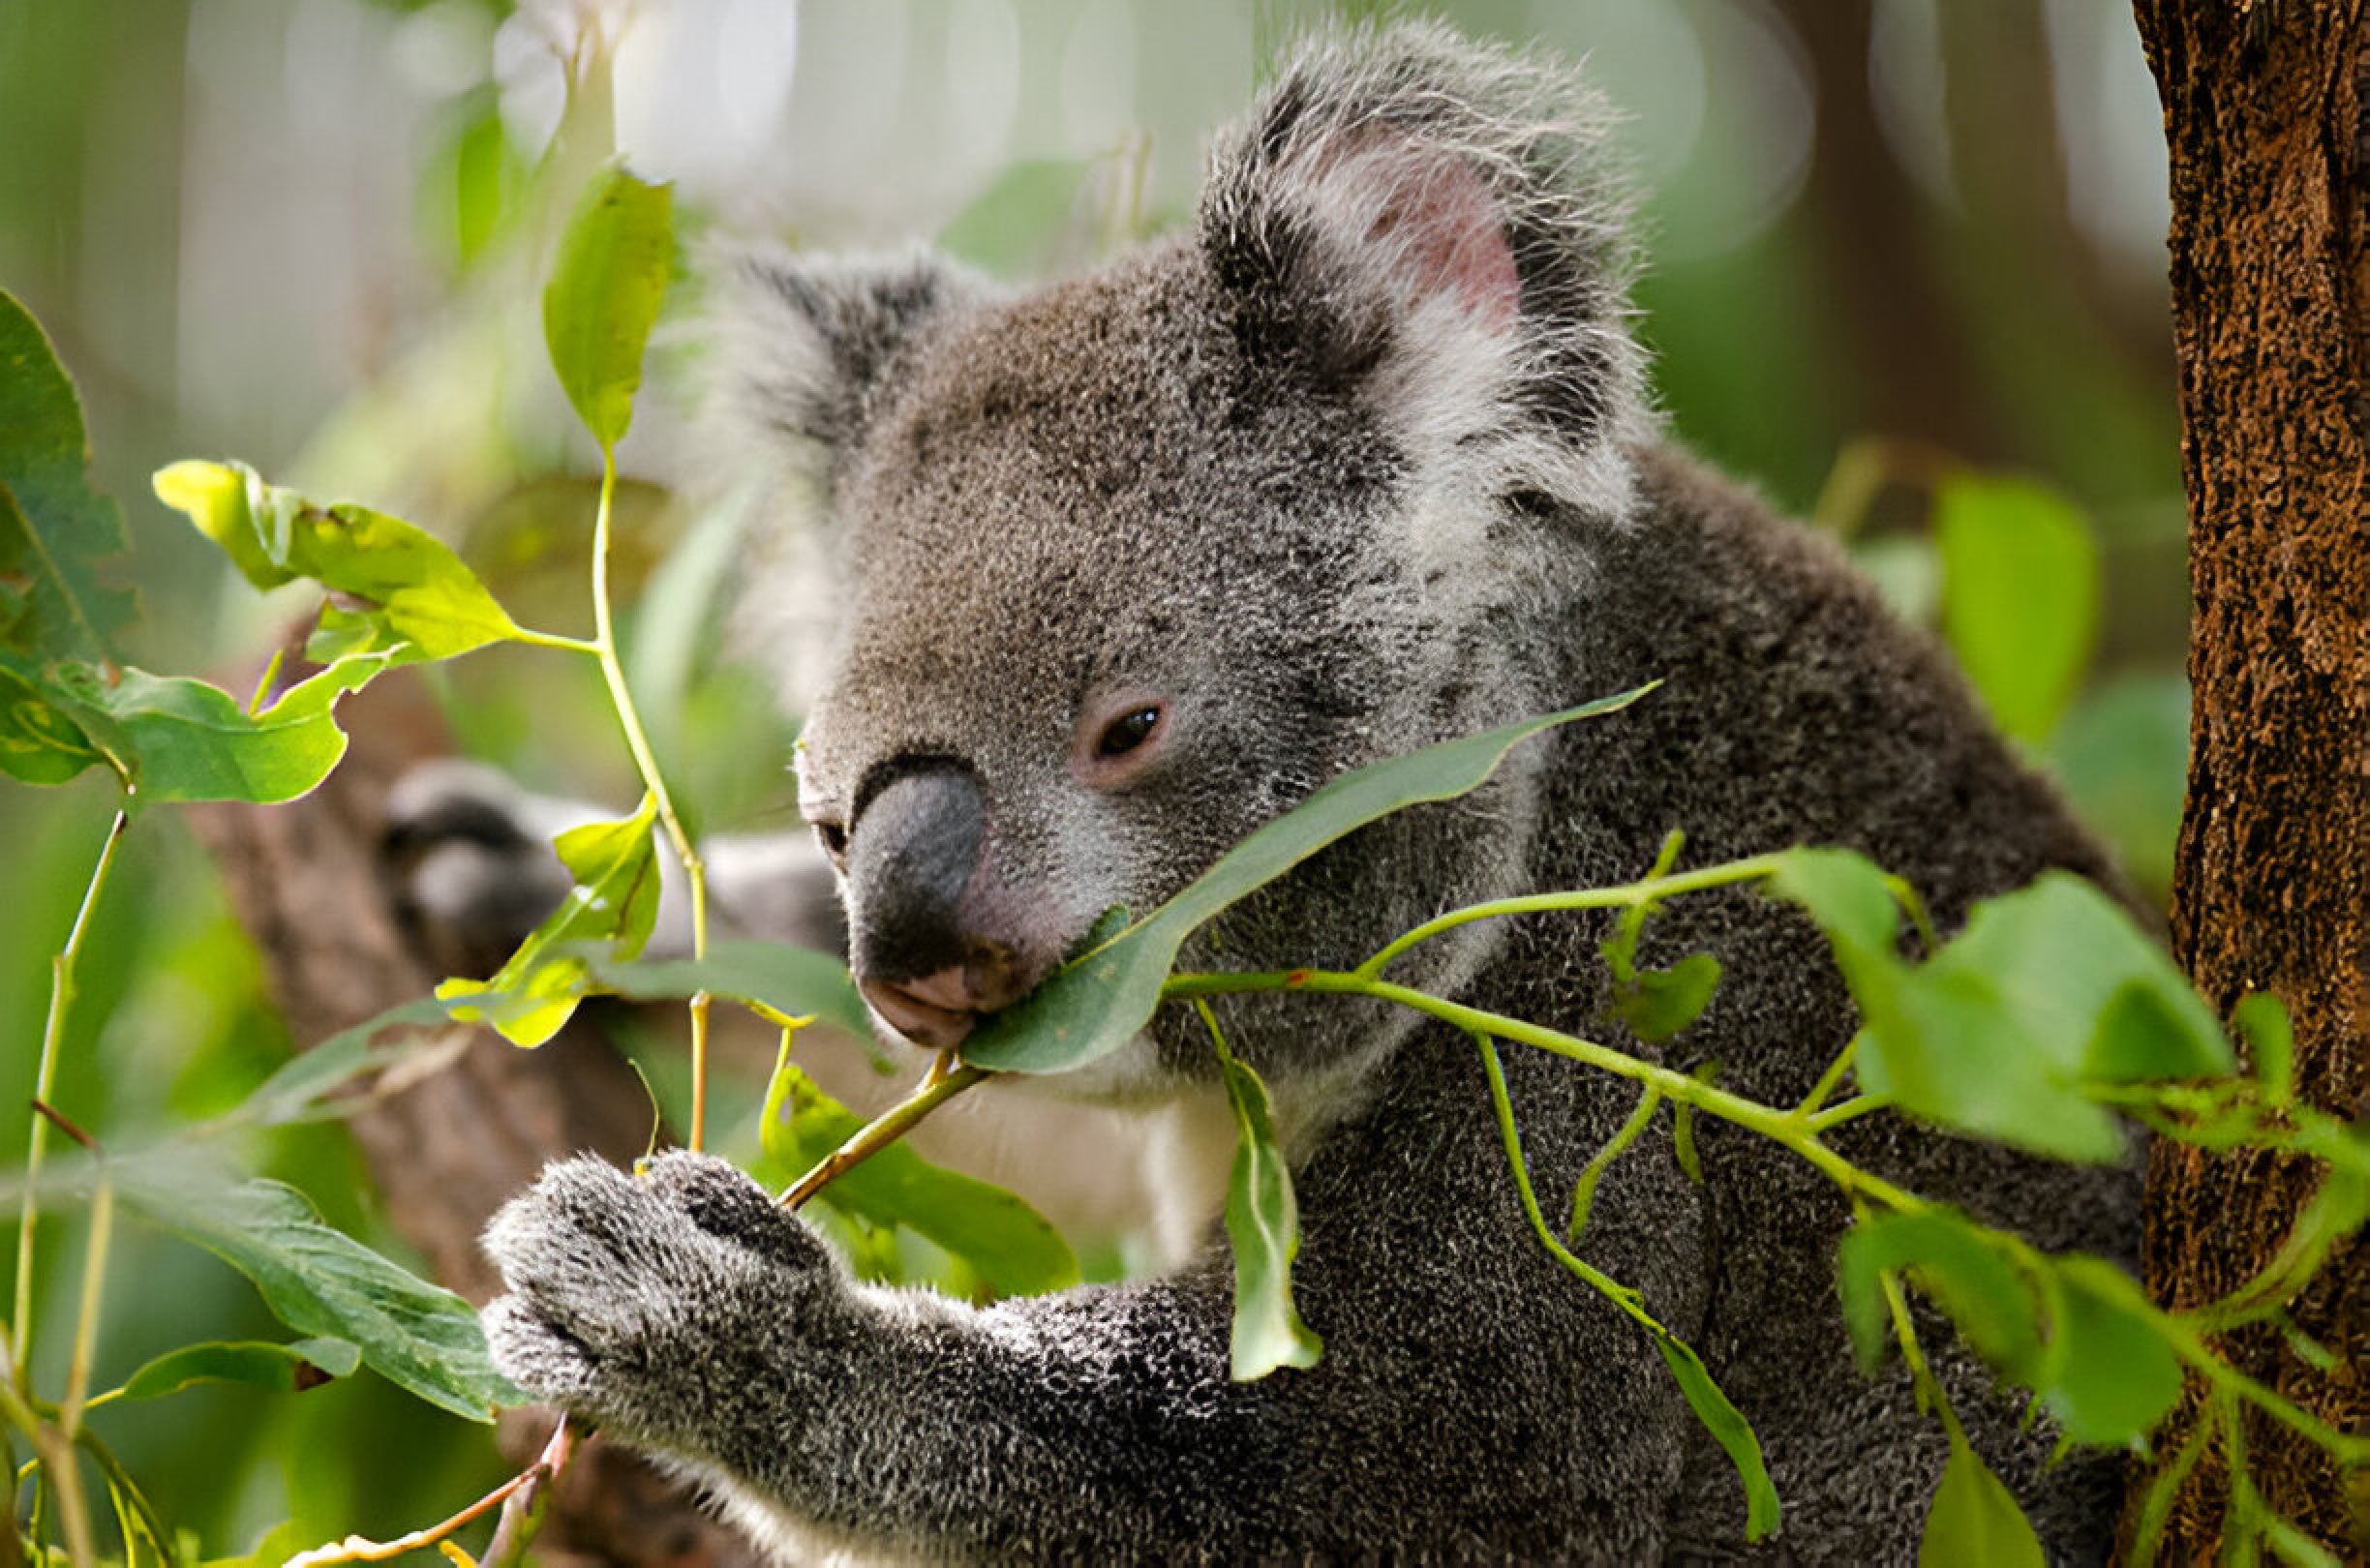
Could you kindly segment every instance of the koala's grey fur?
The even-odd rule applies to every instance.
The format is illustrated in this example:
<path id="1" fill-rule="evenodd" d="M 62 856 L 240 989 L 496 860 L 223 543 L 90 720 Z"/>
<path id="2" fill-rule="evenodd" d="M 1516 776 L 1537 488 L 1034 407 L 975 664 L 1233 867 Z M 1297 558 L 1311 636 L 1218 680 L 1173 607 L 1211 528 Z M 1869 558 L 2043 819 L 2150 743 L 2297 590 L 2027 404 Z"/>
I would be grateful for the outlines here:
<path id="1" fill-rule="evenodd" d="M 982 926 L 1027 975 L 1041 974 L 1109 905 L 1150 910 L 1244 834 L 1350 767 L 1660 678 L 1665 685 L 1625 712 L 1531 741 L 1483 792 L 1365 829 L 1219 920 L 1185 955 L 1198 968 L 1354 963 L 1418 920 L 1476 898 L 1632 879 L 1677 827 L 1695 864 L 1805 841 L 1854 845 L 1914 882 L 1942 924 L 2052 865 L 2108 876 L 2093 845 L 1990 731 L 1941 654 L 1892 620 L 1834 550 L 1658 441 L 1626 320 L 1624 206 L 1602 172 L 1596 104 L 1561 72 L 1416 27 L 1307 49 L 1216 149 L 1197 228 L 1071 283 L 1009 298 L 927 255 L 872 264 L 780 257 L 752 268 L 757 317 L 737 327 L 745 406 L 814 491 L 845 567 L 845 623 L 801 765 L 810 815 L 846 829 L 856 967 L 882 971 L 915 902 Z M 1519 1211 L 1474 1041 L 1382 1008 L 1292 995 L 1219 1007 L 1235 1051 L 1268 1077 L 1291 1133 L 1304 1231 L 1296 1294 L 1327 1348 L 1322 1366 L 1239 1385 L 1227 1376 L 1231 1268 L 1222 1235 L 1173 1276 L 984 1307 L 859 1285 L 752 1185 L 710 1159 L 669 1156 L 639 1180 L 586 1161 L 557 1166 L 488 1233 L 511 1290 L 486 1318 L 499 1363 L 525 1386 L 708 1480 L 733 1515 L 784 1553 L 1108 1560 L 1367 1554 L 1628 1562 L 1746 1556 L 1738 1481 L 1639 1330 L 1548 1257 Z M 1761 1557 L 1908 1561 L 1946 1450 L 1898 1372 L 1869 1383 L 1850 1367 L 1831 1278 L 1845 1208 L 1810 1168 L 1751 1135 L 1698 1122 L 1704 1186 L 1678 1169 L 1664 1123 L 1603 1178 L 1581 1251 L 1697 1348 L 1760 1433 L 1787 1521 Z M 1649 928 L 1648 960 L 1713 951 L 1727 976 L 1706 1015 L 1658 1053 L 1608 1022 L 1597 920 L 1564 916 L 1478 926 L 1410 957 L 1401 979 L 1721 1076 L 1724 1086 L 1780 1104 L 1802 1096 L 1856 1025 L 1821 941 L 1799 917 L 1739 890 L 1677 902 Z M 1835 1134 L 1852 1157 L 2051 1246 L 2132 1251 L 2129 1173 L 2063 1170 L 1870 1117 Z M 1934 1328 L 1941 1372 L 1975 1437 L 2061 1559 L 2102 1558 L 2111 1545 L 2114 1465 L 2049 1452 Z M 1537 1188 L 1554 1201 L 1633 1107 L 1625 1084 L 1512 1046 L 1505 1065 Z M 943 779 L 969 816 L 947 888 L 888 886 L 864 813 L 912 774 Z M 1078 1095 L 1209 1101 L 1214 1068 L 1198 1021 L 1172 1008 L 1130 1049 L 1079 1076 Z M 1093 783 L 1095 717 L 1135 692 L 1167 705 L 1159 751 L 1113 786 Z"/>

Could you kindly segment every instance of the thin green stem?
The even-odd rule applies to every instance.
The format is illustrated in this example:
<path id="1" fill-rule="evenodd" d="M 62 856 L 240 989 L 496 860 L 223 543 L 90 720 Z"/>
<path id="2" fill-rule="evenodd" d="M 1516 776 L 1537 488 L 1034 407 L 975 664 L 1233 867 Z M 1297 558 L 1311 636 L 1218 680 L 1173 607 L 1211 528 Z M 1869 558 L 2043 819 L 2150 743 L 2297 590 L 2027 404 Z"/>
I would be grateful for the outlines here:
<path id="1" fill-rule="evenodd" d="M 924 1085 L 921 1089 L 869 1123 L 813 1167 L 776 1200 L 781 1206 L 796 1210 L 835 1179 L 895 1142 L 943 1103 L 979 1083 L 996 1075 L 992 1070 L 965 1064 Z"/>
<path id="2" fill-rule="evenodd" d="M 1475 1030 L 1472 1035 L 1480 1050 L 1502 1138 L 1524 1212 L 1546 1250 L 1562 1264 L 1631 1316 L 1659 1334 L 1667 1331 L 1648 1314 L 1634 1290 L 1615 1281 L 1577 1256 L 1554 1233 L 1545 1221 L 1531 1181 L 1502 1065 L 1493 1040 L 1486 1034 Z"/>
<path id="3" fill-rule="evenodd" d="M 118 809 L 99 854 L 66 942 L 52 961 L 50 997 L 38 1064 L 34 1099 L 42 1103 L 49 1102 L 67 1015 L 75 994 L 75 970 L 96 905 L 129 822 L 129 804 Z M 13 1362 L 19 1390 L 29 1396 L 32 1359 L 34 1251 L 39 1214 L 38 1195 L 48 1129 L 47 1119 L 37 1111 L 32 1116 L 19 1228 L 12 1336 L 6 1353 Z"/>
<path id="4" fill-rule="evenodd" d="M 558 634 L 541 632 L 518 627 L 509 640 L 526 645 L 597 657 L 601 654 L 602 645 L 598 639 L 579 639 Z"/>
<path id="5" fill-rule="evenodd" d="M 604 445 L 602 474 L 596 512 L 592 573 L 596 635 L 590 648 L 597 657 L 631 755 L 685 875 L 692 920 L 694 961 L 704 959 L 708 946 L 708 905 L 705 867 L 675 808 L 627 682 L 616 639 L 609 582 L 613 504 L 617 473 L 614 449 Z M 710 996 L 704 990 L 689 999 L 694 1100 L 687 1145 L 694 1151 L 704 1148 Z"/>
<path id="6" fill-rule="evenodd" d="M 1808 1118 L 1807 1124 L 1812 1132 L 1822 1132 L 1867 1114 L 1890 1108 L 1894 1102 L 1891 1097 L 1873 1094 L 1863 1094 L 1829 1107 Z"/>
<path id="7" fill-rule="evenodd" d="M 108 1446 L 87 1428 L 76 1434 L 75 1441 L 100 1467 L 107 1477 L 114 1494 L 129 1501 L 134 1513 L 162 1554 L 170 1554 L 176 1539 L 171 1526 L 137 1484 L 136 1480 Z M 127 1531 L 126 1548 L 127 1563 L 132 1558 Z"/>
<path id="8" fill-rule="evenodd" d="M 2218 1426 L 2220 1404 L 2209 1401 L 2201 1407 L 2191 1431 L 2171 1462 L 2148 1486 L 2133 1534 L 2130 1560 L 2134 1568 L 2151 1568 L 2172 1507 L 2181 1488 L 2204 1453 Z"/>
<path id="9" fill-rule="evenodd" d="M 1821 1142 L 1803 1117 L 1730 1093 L 1697 1078 L 1565 1033 L 1370 977 L 1363 966 L 1356 972 L 1311 970 L 1177 975 L 1163 989 L 1164 998 L 1182 999 L 1245 991 L 1292 990 L 1363 996 L 1401 1005 L 1442 1020 L 1465 1033 L 1528 1044 L 1658 1090 L 1666 1098 L 1747 1129 L 1788 1148 L 1850 1193 L 1902 1213 L 1921 1213 L 1929 1206 L 1924 1199 L 1856 1165 Z"/>
<path id="10" fill-rule="evenodd" d="M 1861 1036 L 1856 1032 L 1830 1064 L 1813 1087 L 1797 1107 L 1797 1114 L 1807 1117 L 1814 1116 L 1826 1102 L 1854 1064 Z"/>
<path id="11" fill-rule="evenodd" d="M 1570 1216 L 1565 1236 L 1568 1245 L 1577 1246 L 1584 1230 L 1597 1184 L 1614 1160 L 1633 1144 L 1644 1131 L 1663 1098 L 1659 1090 L 1650 1085 L 1645 1088 L 1634 1110 L 1613 1136 L 1591 1158 L 1575 1183 Z"/>
<path id="12" fill-rule="evenodd" d="M 65 1437 L 71 1441 L 78 1435 L 88 1387 L 109 1249 L 114 1209 L 113 1189 L 103 1168 L 92 1205 L 86 1248 L 82 1294 L 76 1321 L 74 1346 L 58 1424 Z"/>
<path id="13" fill-rule="evenodd" d="M 1749 881 L 1775 874 L 1784 860 L 1781 855 L 1763 855 L 1668 876 L 1655 876 L 1616 887 L 1528 895 L 1489 901 L 1447 912 L 1401 935 L 1351 973 L 1362 980 L 1373 980 L 1394 960 L 1424 941 L 1480 920 L 1540 913 L 1626 907 L 1680 894 Z"/>

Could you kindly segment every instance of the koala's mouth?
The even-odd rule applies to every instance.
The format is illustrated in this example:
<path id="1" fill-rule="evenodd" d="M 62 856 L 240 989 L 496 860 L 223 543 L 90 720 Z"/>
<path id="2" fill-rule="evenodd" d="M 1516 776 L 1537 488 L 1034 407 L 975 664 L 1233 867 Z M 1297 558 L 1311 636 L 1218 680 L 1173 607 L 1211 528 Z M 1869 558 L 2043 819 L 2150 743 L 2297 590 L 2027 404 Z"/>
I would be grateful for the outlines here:
<path id="1" fill-rule="evenodd" d="M 901 1036 L 917 1045 L 941 1050 L 958 1046 L 985 1018 L 1022 999 L 1042 977 L 1000 943 L 975 942 L 963 961 L 925 975 L 897 980 L 860 976 L 858 987 L 875 1012 Z"/>

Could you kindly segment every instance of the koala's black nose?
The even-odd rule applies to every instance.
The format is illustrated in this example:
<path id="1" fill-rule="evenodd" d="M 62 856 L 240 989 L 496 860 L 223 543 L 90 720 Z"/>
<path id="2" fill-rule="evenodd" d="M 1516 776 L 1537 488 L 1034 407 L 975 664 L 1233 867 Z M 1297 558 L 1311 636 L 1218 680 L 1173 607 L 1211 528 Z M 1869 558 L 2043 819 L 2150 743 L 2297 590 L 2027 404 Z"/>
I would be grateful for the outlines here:
<path id="1" fill-rule="evenodd" d="M 977 888 L 988 840 L 987 804 L 978 783 L 967 771 L 947 768 L 908 773 L 884 786 L 866 805 L 850 837 L 846 873 L 856 905 L 851 958 L 860 988 L 876 1010 L 909 1040 L 941 1049 L 960 1042 L 980 1014 L 1005 1006 L 1025 992 L 1034 978 L 983 914 Z"/>

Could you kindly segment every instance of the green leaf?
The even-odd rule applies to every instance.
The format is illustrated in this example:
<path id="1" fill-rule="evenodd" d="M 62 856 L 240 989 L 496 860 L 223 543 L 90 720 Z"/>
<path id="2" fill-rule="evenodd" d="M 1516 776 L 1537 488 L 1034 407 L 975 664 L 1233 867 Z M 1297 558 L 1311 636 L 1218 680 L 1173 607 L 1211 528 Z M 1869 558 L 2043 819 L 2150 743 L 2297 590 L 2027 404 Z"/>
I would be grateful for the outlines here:
<path id="1" fill-rule="evenodd" d="M 1943 628 L 1948 639 L 2000 727 L 2019 739 L 2038 742 L 2048 737 L 2073 698 L 2095 642 L 2100 601 L 2098 551 L 2081 513 L 2057 492 L 2029 481 L 1960 474 L 1943 482 L 1936 494 L 1934 528 L 1943 562 Z"/>
<path id="2" fill-rule="evenodd" d="M 1872 1375 L 1890 1331 L 1881 1282 L 1884 1273 L 1906 1270 L 1917 1288 L 1944 1310 L 1972 1347 L 2001 1375 L 2020 1384 L 2031 1384 L 2041 1349 L 2035 1294 L 2012 1259 L 1982 1227 L 1948 1210 L 1934 1208 L 1914 1215 L 1884 1214 L 1855 1225 L 1842 1236 L 1838 1257 L 1838 1288 L 1856 1357 L 1864 1372 Z"/>
<path id="3" fill-rule="evenodd" d="M 316 1338 L 286 1344 L 264 1342 L 211 1342 L 182 1347 L 152 1360 L 135 1372 L 122 1388 L 123 1399 L 155 1400 L 201 1382 L 244 1383 L 283 1393 L 298 1393 L 335 1378 L 350 1375 L 362 1362 L 359 1347 L 344 1339 Z"/>
<path id="4" fill-rule="evenodd" d="M 621 821 L 590 824 L 558 834 L 554 847 L 575 880 L 564 902 L 536 928 L 491 980 L 446 980 L 435 991 L 455 1020 L 488 1023 L 514 1043 L 528 1048 L 544 1043 L 564 1025 L 581 1000 L 593 992 L 588 948 L 616 960 L 638 956 L 655 923 L 661 882 L 654 843 L 655 800 L 647 792 L 636 814 Z"/>
<path id="5" fill-rule="evenodd" d="M 1760 1444 L 1750 1425 L 1716 1382 L 1695 1350 L 1656 1325 L 1653 1340 L 1697 1419 L 1721 1446 L 1739 1474 L 1747 1501 L 1747 1542 L 1758 1542 L 1778 1528 L 1781 1519 L 1780 1499 L 1768 1473 Z"/>
<path id="6" fill-rule="evenodd" d="M 0 650 L 0 771 L 31 785 L 60 785 L 106 758 L 51 696 L 39 677 L 23 670 L 5 650 Z M 0 510 L 5 510 L 5 498 L 0 496 Z"/>
<path id="7" fill-rule="evenodd" d="M 1844 849 L 1811 848 L 1787 851 L 1767 883 L 1770 894 L 1801 906 L 1828 938 L 1847 980 L 1865 970 L 1893 962 L 1901 922 L 1900 907 L 1883 872 L 1864 856 Z"/>
<path id="8" fill-rule="evenodd" d="M 2051 738 L 2051 768 L 2080 818 L 2107 836 L 2119 863 L 2161 905 L 2171 883 L 2174 850 L 2185 793 L 2191 705 L 2186 679 L 2177 672 L 2122 674 L 2083 692 Z"/>
<path id="9" fill-rule="evenodd" d="M 2049 872 L 2027 888 L 1975 906 L 1965 929 L 1924 965 L 1910 965 L 1893 951 L 1889 914 L 1876 903 L 1882 876 L 1854 858 L 1809 861 L 1791 856 L 1773 880 L 1774 890 L 1806 906 L 1826 931 L 1868 1027 L 1855 1066 L 1861 1087 L 1929 1122 L 2071 1161 L 2112 1162 L 2126 1158 L 2127 1143 L 2112 1115 L 2091 1101 L 2084 1086 L 2147 1078 L 2198 1076 L 2228 1070 L 2231 1053 L 2211 1016 L 2171 962 L 2102 891 L 2069 873 Z"/>
<path id="10" fill-rule="evenodd" d="M 1918 1556 L 1919 1568 L 1958 1568 L 1970 1563 L 1988 1568 L 2043 1568 L 2046 1559 L 2033 1529 L 2005 1485 L 1962 1440 L 1953 1437 L 1950 1454 L 1928 1519 Z"/>
<path id="11" fill-rule="evenodd" d="M 1482 784 L 1515 744 L 1548 727 L 1618 710 L 1653 688 L 1643 687 L 1596 702 L 1360 768 L 1326 784 L 1291 811 L 1255 830 L 1168 903 L 1070 961 L 1026 1000 L 993 1018 L 963 1051 L 964 1061 L 994 1070 L 1038 1073 L 1065 1071 L 1115 1050 L 1135 1037 L 1159 1005 L 1161 989 L 1188 934 L 1226 907 L 1286 873 L 1314 853 L 1368 823 L 1413 803 L 1456 798 Z"/>
<path id="12" fill-rule="evenodd" d="M 2142 1291 L 2128 1276 L 2100 1259 L 2071 1255 L 2052 1260 L 2051 1343 L 2034 1384 L 2067 1437 L 2081 1443 L 2122 1445 L 2154 1430 L 2180 1394 L 2183 1378 L 2179 1362 L 2161 1333 L 2159 1316 Z"/>
<path id="13" fill-rule="evenodd" d="M 493 642 L 517 639 L 521 630 L 449 546 L 409 523 L 354 504 L 322 507 L 287 489 L 266 484 L 244 465 L 185 461 L 157 471 L 152 483 L 160 501 L 182 512 L 224 550 L 256 588 L 267 589 L 300 578 L 317 582 L 334 594 L 306 651 L 324 665 L 352 654 L 382 653 L 401 663 L 451 657 Z"/>
<path id="14" fill-rule="evenodd" d="M 1310 1368 L 1322 1358 L 1322 1341 L 1302 1322 L 1291 1296 L 1290 1270 L 1299 1245 L 1296 1205 L 1290 1170 L 1277 1138 L 1267 1090 L 1255 1071 L 1215 1043 L 1237 1128 L 1238 1140 L 1229 1186 L 1225 1221 L 1234 1259 L 1236 1280 L 1231 1343 L 1231 1376 L 1241 1383 L 1260 1379 L 1281 1367 Z"/>
<path id="15" fill-rule="evenodd" d="M 871 1036 L 870 1014 L 844 964 L 830 954 L 791 945 L 752 941 L 713 944 L 705 959 L 615 960 L 604 957 L 588 958 L 587 983 L 594 990 L 638 1001 L 684 999 L 703 991 L 719 1000 L 759 1004 L 778 1013 L 813 1018 L 864 1040 Z"/>
<path id="16" fill-rule="evenodd" d="M 1002 278 L 1039 277 L 1058 258 L 1078 226 L 1083 191 L 1094 165 L 1084 160 L 1032 159 L 1011 163 L 983 194 L 963 208 L 937 234 L 938 248 Z"/>
<path id="17" fill-rule="evenodd" d="M 611 450 L 629 429 L 646 344 L 660 308 L 671 268 L 672 233 L 671 188 L 643 182 L 621 166 L 612 166 L 594 179 L 561 241 L 556 268 L 543 296 L 544 330 L 552 364 L 572 407 L 605 451 Z"/>
<path id="18" fill-rule="evenodd" d="M 2242 998 L 2233 1010 L 2231 1023 L 2248 1044 L 2253 1073 L 2262 1087 L 2263 1098 L 2272 1105 L 2286 1105 L 2293 1098 L 2294 1038 L 2292 1024 L 2284 1005 L 2274 993 L 2257 991 Z"/>
<path id="19" fill-rule="evenodd" d="M 8 589 L 7 614 L 0 618 L 0 645 L 39 659 L 73 658 L 104 664 L 112 658 L 109 640 L 134 612 L 131 593 L 99 585 L 93 563 L 124 551 L 123 528 L 117 508 L 89 488 L 87 440 L 78 398 L 43 330 L 15 297 L 0 289 L 0 584 Z"/>
<path id="20" fill-rule="evenodd" d="M 232 1126 L 270 1127 L 343 1115 L 347 1111 L 332 1097 L 360 1078 L 399 1065 L 414 1054 L 438 1049 L 454 1025 L 442 1003 L 425 996 L 398 1006 L 342 1031 L 295 1056 L 257 1086 L 237 1107 L 208 1126 L 208 1130 Z M 414 1036 L 407 1044 L 391 1044 L 382 1038 L 395 1029 L 405 1029 Z"/>
<path id="21" fill-rule="evenodd" d="M 930 1163 L 905 1144 L 897 1142 L 844 1172 L 821 1191 L 817 1199 L 876 1227 L 905 1226 L 961 1260 L 999 1295 L 1034 1294 L 1066 1287 L 1079 1279 L 1076 1257 L 1054 1227 L 1018 1196 L 983 1181 Z M 804 1175 L 863 1129 L 864 1122 L 825 1093 L 788 1058 L 786 1045 L 767 1093 L 761 1128 L 763 1150 L 788 1181 Z"/>
<path id="22" fill-rule="evenodd" d="M 271 802 L 300 797 L 319 783 L 343 756 L 348 742 L 323 700 L 248 713 L 230 694 L 198 679 L 158 677 L 127 666 L 112 680 L 89 666 L 66 663 L 52 672 L 56 688 L 78 701 L 85 725 L 97 717 L 107 722 L 106 748 L 127 760 L 142 799 L 172 801 L 226 800 Z"/>
<path id="23" fill-rule="evenodd" d="M 1708 1005 L 1720 978 L 1721 968 L 1717 958 L 1705 952 L 1686 956 L 1667 970 L 1639 971 L 1628 985 L 1616 985 L 1614 1005 L 1620 1017 L 1637 1039 L 1650 1043 L 1663 1041 L 1694 1022 Z"/>
<path id="24" fill-rule="evenodd" d="M 253 1282 L 275 1315 L 300 1334 L 342 1340 L 359 1347 L 364 1364 L 429 1403 L 478 1422 L 490 1422 L 494 1408 L 525 1398 L 492 1368 L 475 1313 L 460 1297 L 420 1280 L 325 1223 L 302 1192 L 263 1179 L 234 1182 L 194 1174 L 185 1163 L 115 1161 L 122 1201 L 158 1224 L 222 1258 Z"/>

